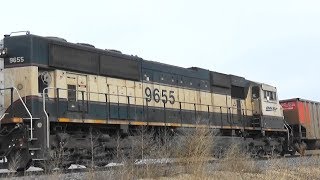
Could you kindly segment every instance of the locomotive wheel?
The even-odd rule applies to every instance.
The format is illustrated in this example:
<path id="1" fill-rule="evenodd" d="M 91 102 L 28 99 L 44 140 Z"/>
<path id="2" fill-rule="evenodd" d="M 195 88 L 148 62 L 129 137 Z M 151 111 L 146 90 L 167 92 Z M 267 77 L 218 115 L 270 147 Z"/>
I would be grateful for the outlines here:
<path id="1" fill-rule="evenodd" d="M 296 150 L 292 150 L 290 153 L 291 156 L 294 156 L 296 154 Z"/>
<path id="2" fill-rule="evenodd" d="M 46 162 L 41 163 L 40 168 L 41 168 L 45 171 L 43 172 L 50 173 L 51 173 L 54 168 L 55 168 L 52 163 L 48 162 L 49 161 L 44 161 Z"/>
<path id="3" fill-rule="evenodd" d="M 260 149 L 257 153 L 257 157 L 262 158 L 265 156 L 265 151 L 261 149 L 261 151 Z"/>
<path id="4" fill-rule="evenodd" d="M 302 143 L 295 143 L 295 151 L 296 151 L 302 156 L 306 155 L 305 154 L 305 152 L 307 148 L 307 144 L 304 142 L 300 142 Z"/>
<path id="5" fill-rule="evenodd" d="M 18 149 L 20 150 L 15 150 L 10 153 L 8 157 L 8 166 L 10 170 L 14 170 L 18 172 L 27 170 L 31 165 L 32 161 L 30 157 L 30 155 L 27 149 Z"/>

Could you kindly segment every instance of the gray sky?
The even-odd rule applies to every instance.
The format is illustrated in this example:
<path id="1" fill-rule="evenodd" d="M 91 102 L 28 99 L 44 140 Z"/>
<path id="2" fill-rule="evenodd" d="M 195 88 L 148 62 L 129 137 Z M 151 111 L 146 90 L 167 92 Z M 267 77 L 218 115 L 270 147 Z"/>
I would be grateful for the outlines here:
<path id="1" fill-rule="evenodd" d="M 206 1 L 168 0 L 154 1 L 148 0 L 86 1 L 56 0 L 52 1 L 36 0 L 23 1 L 11 0 L 1 4 L 1 15 L 0 35 L 19 30 L 30 30 L 32 34 L 63 37 L 70 42 L 84 42 L 92 44 L 99 48 L 118 49 L 124 53 L 137 55 L 145 59 L 152 60 L 184 67 L 196 66 L 220 72 L 238 75 L 254 81 L 262 82 L 277 86 L 280 99 L 299 97 L 320 101 L 320 84 L 318 80 L 320 76 L 320 1 L 302 0 L 274 1 L 240 0 Z"/>

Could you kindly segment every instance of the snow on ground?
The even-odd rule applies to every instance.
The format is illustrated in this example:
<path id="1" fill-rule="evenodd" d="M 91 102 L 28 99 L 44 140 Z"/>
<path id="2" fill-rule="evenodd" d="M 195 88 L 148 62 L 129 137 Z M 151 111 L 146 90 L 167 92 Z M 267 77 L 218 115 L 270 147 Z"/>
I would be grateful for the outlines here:
<path id="1" fill-rule="evenodd" d="M 136 165 L 153 164 L 163 164 L 172 163 L 177 161 L 177 159 L 173 159 L 164 158 L 160 159 L 137 159 L 135 162 Z M 118 163 L 112 162 L 108 164 L 104 167 L 113 167 L 122 166 L 125 164 L 123 163 Z M 76 164 L 72 164 L 68 169 L 81 169 L 86 168 L 85 166 Z M 31 166 L 27 171 L 42 171 L 43 169 L 36 167 Z M 0 173 L 3 173 L 12 172 L 7 169 L 0 169 Z"/>

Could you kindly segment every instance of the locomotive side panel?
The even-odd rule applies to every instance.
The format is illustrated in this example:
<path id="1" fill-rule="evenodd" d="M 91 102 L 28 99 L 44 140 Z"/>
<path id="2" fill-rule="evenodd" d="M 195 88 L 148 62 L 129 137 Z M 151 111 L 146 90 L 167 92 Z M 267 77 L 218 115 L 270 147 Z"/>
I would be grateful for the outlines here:
<path id="1" fill-rule="evenodd" d="M 25 67 L 21 67 L 9 68 L 4 69 L 4 77 L 6 81 L 5 82 L 4 87 L 7 88 L 16 87 L 18 90 L 21 97 L 30 96 L 38 96 L 38 67 L 34 66 L 29 66 Z M 7 90 L 3 92 L 5 97 L 4 100 L 5 108 L 8 108 L 11 104 L 11 97 L 10 92 L 11 91 Z M 14 91 L 13 96 L 13 102 L 17 100 L 18 100 L 18 96 Z"/>
<path id="2" fill-rule="evenodd" d="M 68 89 L 67 85 L 67 81 L 71 81 L 73 80 L 69 77 L 67 77 L 67 72 L 65 71 L 59 70 L 55 70 L 55 74 L 54 78 L 55 86 L 50 86 L 52 87 L 64 89 Z M 59 91 L 59 97 L 67 99 L 67 94 L 68 94 L 66 90 L 62 90 L 64 91 Z M 49 90 L 49 92 L 54 92 L 54 96 L 51 96 L 51 98 L 56 98 L 57 96 L 56 91 L 54 90 Z M 52 93 L 51 95 L 53 95 Z M 75 85 L 75 82 L 74 83 Z"/>
<path id="3" fill-rule="evenodd" d="M 232 112 L 230 108 L 231 108 L 231 80 L 229 75 L 221 73 L 214 72 L 210 72 L 210 76 L 211 82 L 210 81 L 213 103 L 214 118 L 216 122 L 217 123 L 223 125 L 229 126 L 232 125 L 230 119 L 231 121 L 231 114 Z"/>
<path id="4" fill-rule="evenodd" d="M 140 82 L 135 82 L 134 92 L 135 98 L 136 96 L 135 102 L 136 100 L 136 105 L 141 106 L 143 106 L 145 104 L 145 100 L 143 98 L 143 84 Z"/>
<path id="5" fill-rule="evenodd" d="M 77 90 L 81 92 L 78 92 L 78 100 L 88 100 L 88 89 L 87 80 L 88 76 L 87 75 L 79 74 L 78 73 L 77 80 Z"/>
<path id="6" fill-rule="evenodd" d="M 99 88 L 98 79 L 99 76 L 92 75 L 88 75 L 88 84 L 89 100 L 92 101 L 96 102 L 99 101 L 99 90 L 100 88 L 102 92 L 103 91 L 103 87 L 101 83 L 101 85 Z"/>
<path id="7" fill-rule="evenodd" d="M 227 94 L 221 94 L 224 92 L 219 92 L 215 91 L 216 88 L 214 87 L 214 91 L 212 92 L 213 106 L 214 119 L 217 124 L 226 125 L 228 126 L 231 125 L 230 122 L 230 115 L 231 115 L 229 107 L 230 107 L 231 103 L 231 96 Z M 229 91 L 228 89 L 227 91 Z"/>
<path id="8" fill-rule="evenodd" d="M 248 88 L 248 93 L 247 98 L 246 98 L 244 103 L 245 111 L 245 115 L 248 116 L 252 116 L 253 114 L 252 99 L 252 86 L 251 84 Z"/>
<path id="9" fill-rule="evenodd" d="M 126 96 L 128 97 L 127 102 L 128 100 L 128 104 L 132 105 L 136 105 L 135 89 L 135 83 L 134 81 L 126 80 Z"/>

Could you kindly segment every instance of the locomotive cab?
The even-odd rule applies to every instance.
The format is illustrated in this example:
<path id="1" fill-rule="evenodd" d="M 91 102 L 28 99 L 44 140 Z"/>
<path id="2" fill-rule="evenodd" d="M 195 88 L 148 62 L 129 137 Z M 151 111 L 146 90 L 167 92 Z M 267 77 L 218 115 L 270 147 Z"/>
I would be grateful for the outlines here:
<path id="1" fill-rule="evenodd" d="M 253 112 L 255 119 L 259 119 L 262 127 L 268 128 L 269 127 L 275 127 L 275 126 L 280 129 L 284 128 L 283 127 L 283 116 L 280 104 L 277 95 L 277 90 L 275 87 L 265 84 L 260 84 L 252 87 L 252 100 Z"/>

